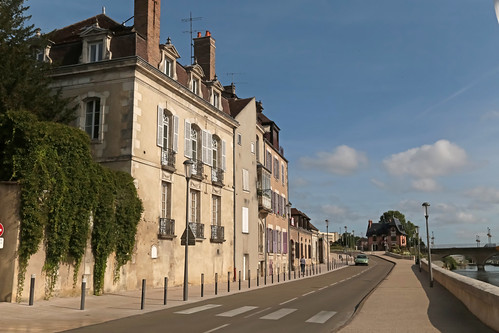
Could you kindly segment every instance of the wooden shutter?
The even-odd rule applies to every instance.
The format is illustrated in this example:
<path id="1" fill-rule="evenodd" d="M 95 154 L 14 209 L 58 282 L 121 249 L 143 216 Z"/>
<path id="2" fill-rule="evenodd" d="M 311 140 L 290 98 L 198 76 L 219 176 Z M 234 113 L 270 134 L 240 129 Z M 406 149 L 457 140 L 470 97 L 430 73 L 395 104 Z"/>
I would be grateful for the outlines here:
<path id="1" fill-rule="evenodd" d="M 208 163 L 206 163 L 210 166 L 213 166 L 213 138 L 211 133 L 209 132 L 207 132 L 207 157 Z"/>
<path id="2" fill-rule="evenodd" d="M 191 123 L 186 120 L 185 123 L 185 131 L 184 135 L 185 139 L 184 150 L 185 157 L 192 158 L 191 136 Z"/>
<path id="3" fill-rule="evenodd" d="M 207 149 L 208 151 L 207 144 L 207 140 L 208 142 L 207 135 L 208 137 L 208 132 L 204 130 L 202 130 L 202 161 L 204 164 L 208 164 L 208 154 Z"/>
<path id="4" fill-rule="evenodd" d="M 164 133 L 163 120 L 163 107 L 162 109 L 159 105 L 157 108 L 157 144 L 159 147 L 163 147 L 163 140 Z M 164 147 L 164 148 L 168 148 L 166 147 Z"/>
<path id="5" fill-rule="evenodd" d="M 242 232 L 245 233 L 249 233 L 249 225 L 248 208 L 246 207 L 242 207 Z"/>
<path id="6" fill-rule="evenodd" d="M 174 115 L 173 116 L 173 148 L 172 148 L 174 152 L 178 152 L 178 145 L 179 127 L 179 117 Z"/>
<path id="7" fill-rule="evenodd" d="M 287 236 L 287 232 L 283 232 L 283 253 L 286 254 L 287 252 L 288 245 Z"/>
<path id="8" fill-rule="evenodd" d="M 277 251 L 277 230 L 273 230 L 273 253 L 276 253 Z"/>
<path id="9" fill-rule="evenodd" d="M 226 169 L 226 141 L 224 140 L 222 140 L 222 170 L 225 171 Z"/>

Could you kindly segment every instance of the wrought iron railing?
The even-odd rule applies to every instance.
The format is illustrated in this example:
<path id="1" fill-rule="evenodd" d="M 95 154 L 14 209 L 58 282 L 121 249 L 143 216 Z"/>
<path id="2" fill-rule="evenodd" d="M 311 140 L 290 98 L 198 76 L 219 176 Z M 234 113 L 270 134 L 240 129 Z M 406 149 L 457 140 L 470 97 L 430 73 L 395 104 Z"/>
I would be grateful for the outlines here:
<path id="1" fill-rule="evenodd" d="M 220 243 L 225 241 L 224 236 L 224 227 L 222 226 L 215 225 L 211 225 L 211 236 L 210 238 L 211 242 L 215 242 Z"/>
<path id="2" fill-rule="evenodd" d="M 200 179 L 204 178 L 203 177 L 203 165 L 202 161 L 192 159 L 193 163 L 192 168 L 192 177 Z"/>
<path id="3" fill-rule="evenodd" d="M 168 218 L 160 218 L 159 221 L 159 234 L 158 234 L 160 238 L 171 238 L 175 237 L 175 220 Z"/>
<path id="4" fill-rule="evenodd" d="M 191 229 L 196 239 L 204 239 L 204 224 L 193 222 L 189 222 L 189 226 Z"/>
<path id="5" fill-rule="evenodd" d="M 224 172 L 223 169 L 212 167 L 212 182 L 216 184 L 223 185 L 224 176 Z"/>
<path id="6" fill-rule="evenodd" d="M 176 153 L 171 149 L 167 148 L 163 148 L 162 152 L 161 161 L 162 166 L 168 167 L 171 168 L 175 168 L 176 158 Z"/>
<path id="7" fill-rule="evenodd" d="M 260 209 L 262 209 L 270 211 L 272 210 L 271 191 L 270 189 L 262 190 L 259 189 L 257 192 L 258 196 L 258 200 Z"/>

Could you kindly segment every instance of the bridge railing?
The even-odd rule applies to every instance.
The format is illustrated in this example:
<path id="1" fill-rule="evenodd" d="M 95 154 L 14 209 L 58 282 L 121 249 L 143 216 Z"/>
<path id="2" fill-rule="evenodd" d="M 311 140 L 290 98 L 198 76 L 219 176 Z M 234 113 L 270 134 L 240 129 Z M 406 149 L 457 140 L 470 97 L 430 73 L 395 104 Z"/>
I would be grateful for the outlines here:
<path id="1" fill-rule="evenodd" d="M 492 244 L 486 243 L 484 244 L 480 243 L 477 247 L 477 243 L 470 243 L 466 244 L 436 244 L 430 247 L 433 249 L 452 248 L 474 248 L 481 247 L 479 248 L 488 247 L 494 247 L 498 246 L 494 243 L 490 243 Z"/>

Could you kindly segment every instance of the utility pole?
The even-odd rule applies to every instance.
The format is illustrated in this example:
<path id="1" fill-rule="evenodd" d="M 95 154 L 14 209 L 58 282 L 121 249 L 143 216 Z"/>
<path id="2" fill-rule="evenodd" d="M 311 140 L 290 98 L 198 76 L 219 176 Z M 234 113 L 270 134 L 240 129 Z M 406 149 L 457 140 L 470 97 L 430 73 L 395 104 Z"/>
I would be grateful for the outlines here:
<path id="1" fill-rule="evenodd" d="M 185 33 L 190 33 L 190 52 L 191 64 L 195 63 L 194 62 L 193 49 L 193 32 L 197 32 L 197 30 L 193 30 L 193 26 L 192 22 L 195 21 L 201 20 L 203 18 L 201 17 L 192 17 L 192 12 L 190 12 L 190 14 L 189 18 L 185 18 L 180 20 L 183 22 L 189 22 L 190 26 L 190 29 L 187 31 L 182 31 Z"/>

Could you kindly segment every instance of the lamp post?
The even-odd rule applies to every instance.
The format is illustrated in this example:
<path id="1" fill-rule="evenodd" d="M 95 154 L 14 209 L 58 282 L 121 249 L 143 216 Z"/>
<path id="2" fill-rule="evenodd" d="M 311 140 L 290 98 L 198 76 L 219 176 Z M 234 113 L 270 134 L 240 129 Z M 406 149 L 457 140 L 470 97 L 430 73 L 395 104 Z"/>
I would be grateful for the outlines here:
<path id="1" fill-rule="evenodd" d="M 194 162 L 190 159 L 184 161 L 184 167 L 186 182 L 186 216 L 185 239 L 185 258 L 184 265 L 183 300 L 186 301 L 188 300 L 188 257 L 189 235 L 189 183 L 192 173 L 192 167 Z"/>
<path id="2" fill-rule="evenodd" d="M 419 230 L 419 226 L 416 226 L 417 240 L 417 259 L 419 267 L 419 271 L 421 272 L 421 266 L 420 249 L 420 241 Z"/>
<path id="3" fill-rule="evenodd" d="M 355 232 L 356 231 L 352 230 L 352 245 L 354 252 L 356 249 L 355 234 Z"/>
<path id="4" fill-rule="evenodd" d="M 428 220 L 429 215 L 428 214 L 428 207 L 431 205 L 427 202 L 425 202 L 421 205 L 424 207 L 424 214 L 426 222 L 427 240 L 428 256 L 429 276 L 430 283 L 430 287 L 433 287 L 433 277 L 432 273 L 431 254 L 430 239 L 429 235 Z"/>
<path id="5" fill-rule="evenodd" d="M 344 236 L 345 234 L 344 240 L 345 238 L 345 247 L 348 248 L 348 243 L 347 230 L 347 226 L 344 226 L 345 232 Z"/>
<path id="6" fill-rule="evenodd" d="M 291 257 L 291 251 L 292 249 L 290 247 L 290 235 L 291 229 L 290 231 L 291 219 L 291 209 L 292 203 L 288 201 L 288 203 L 286 204 L 288 216 L 288 224 L 287 241 L 288 261 L 288 280 L 291 280 L 291 264 L 292 266 Z"/>
<path id="7" fill-rule="evenodd" d="M 480 237 L 481 236 L 477 235 L 476 236 L 477 247 L 480 247 Z"/>
<path id="8" fill-rule="evenodd" d="M 329 222 L 327 218 L 325 221 L 327 233 L 327 243 L 326 241 L 327 245 L 327 270 L 329 271 L 330 267 L 329 269 L 329 257 L 330 247 L 328 233 L 328 226 Z"/>

